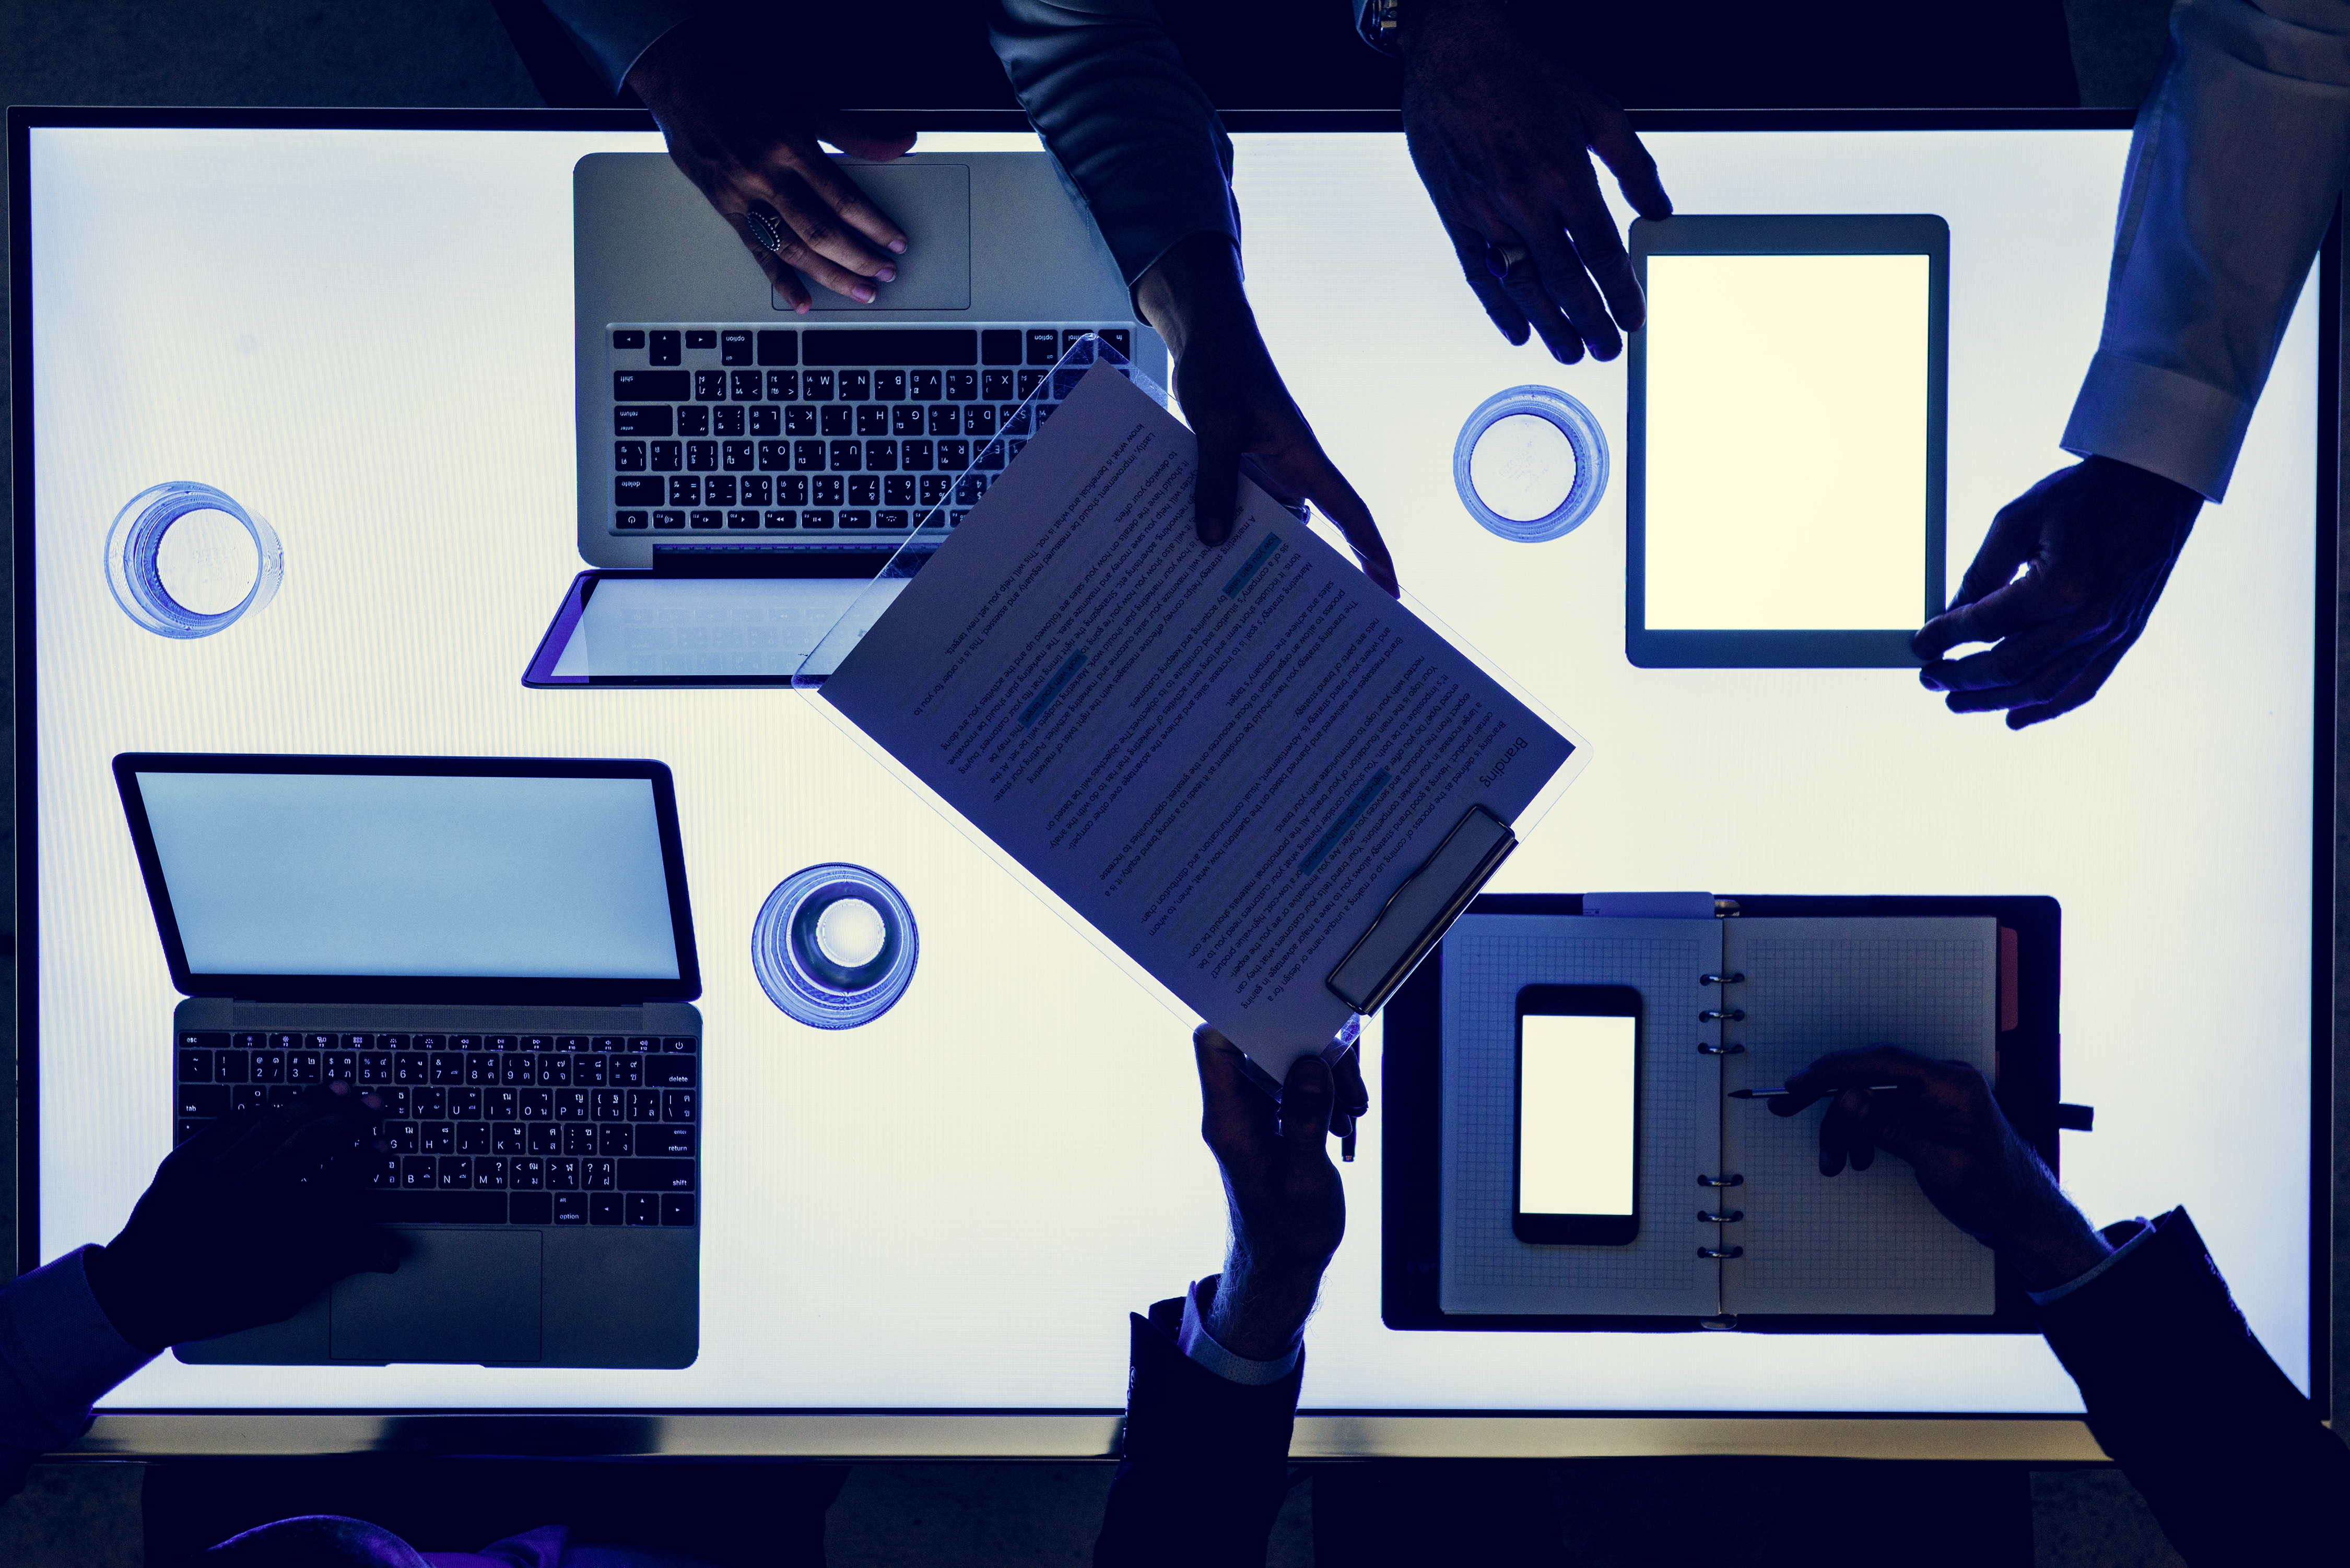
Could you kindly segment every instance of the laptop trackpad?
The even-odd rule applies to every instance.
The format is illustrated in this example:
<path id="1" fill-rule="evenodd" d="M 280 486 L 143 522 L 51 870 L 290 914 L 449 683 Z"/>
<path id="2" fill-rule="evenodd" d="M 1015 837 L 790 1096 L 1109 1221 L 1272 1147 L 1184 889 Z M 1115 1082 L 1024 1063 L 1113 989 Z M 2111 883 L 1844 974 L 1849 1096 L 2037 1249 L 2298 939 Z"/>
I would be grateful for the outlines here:
<path id="1" fill-rule="evenodd" d="M 806 279 L 814 313 L 885 313 L 894 310 L 962 310 L 971 306 L 971 209 L 969 165 L 951 163 L 842 162 L 838 168 L 908 234 L 909 250 L 895 261 L 896 281 L 878 286 L 876 301 L 867 306 Z M 776 295 L 774 307 L 787 311 L 790 306 Z"/>
<path id="2" fill-rule="evenodd" d="M 370 1362 L 534 1363 L 541 1358 L 541 1238 L 535 1230 L 402 1231 L 407 1250 L 395 1274 L 358 1273 L 335 1284 L 330 1298 L 330 1354 L 334 1358 Z"/>

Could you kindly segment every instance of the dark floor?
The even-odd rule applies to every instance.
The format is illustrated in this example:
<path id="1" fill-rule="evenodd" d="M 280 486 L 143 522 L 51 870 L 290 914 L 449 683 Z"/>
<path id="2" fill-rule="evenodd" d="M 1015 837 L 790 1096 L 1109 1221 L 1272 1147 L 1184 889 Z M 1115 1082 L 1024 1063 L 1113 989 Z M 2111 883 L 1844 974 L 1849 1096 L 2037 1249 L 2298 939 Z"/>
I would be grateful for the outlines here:
<path id="1" fill-rule="evenodd" d="M 86 0 L 67 6 L 0 0 L 0 93 L 11 103 L 537 107 L 542 101 L 486 0 L 400 0 L 371 5 L 331 5 L 320 0 Z M 830 1515 L 829 1556 L 841 1568 L 915 1562 L 940 1567 L 1087 1562 L 1109 1472 L 1100 1464 L 879 1464 L 857 1467 Z M 1760 1461 L 1692 1488 L 1688 1466 L 1555 1467 L 1550 1477 L 1568 1549 L 1587 1568 L 1628 1564 L 1742 1564 L 1754 1561 L 1777 1487 L 1774 1471 Z M 0 1507 L 0 1562 L 131 1568 L 142 1561 L 140 1467 L 121 1463 L 39 1466 L 24 1495 Z M 2036 1473 L 2032 1480 L 2037 1562 L 2045 1568 L 2177 1563 L 2135 1493 L 2116 1472 L 2093 1469 Z M 2163 38 L 2166 0 L 2065 0 L 2074 61 L 2085 105 L 2133 107 L 2151 78 Z M 1274 1535 L 1273 1563 L 1310 1563 L 1310 1488 L 1297 1488 Z M 0 1116 L 0 1242 L 13 1257 L 14 1119 Z M 0 728 L 10 722 L 0 687 Z"/>

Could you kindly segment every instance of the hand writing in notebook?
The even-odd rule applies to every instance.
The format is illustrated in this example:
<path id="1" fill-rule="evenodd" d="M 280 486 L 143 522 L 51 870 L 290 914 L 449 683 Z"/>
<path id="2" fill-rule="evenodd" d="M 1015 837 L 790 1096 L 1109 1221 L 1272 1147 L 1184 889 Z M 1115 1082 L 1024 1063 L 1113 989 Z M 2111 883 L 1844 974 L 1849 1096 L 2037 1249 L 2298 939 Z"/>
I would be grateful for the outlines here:
<path id="1" fill-rule="evenodd" d="M 2084 1217 L 2064 1198 L 2050 1172 L 2006 1120 L 1982 1075 L 1968 1064 L 1930 1060 L 1898 1047 L 1877 1046 L 1825 1055 L 1785 1081 L 1788 1094 L 1767 1102 L 1773 1116 L 1792 1116 L 1825 1098 L 1831 1102 L 1820 1127 L 1819 1171 L 1825 1177 L 1869 1168 L 1879 1147 L 1910 1163 L 1922 1191 L 1951 1222 L 2005 1254 L 2030 1288 L 2045 1289 L 2079 1276 L 2110 1250 Z M 1888 1093 L 1876 1085 L 1899 1085 Z"/>

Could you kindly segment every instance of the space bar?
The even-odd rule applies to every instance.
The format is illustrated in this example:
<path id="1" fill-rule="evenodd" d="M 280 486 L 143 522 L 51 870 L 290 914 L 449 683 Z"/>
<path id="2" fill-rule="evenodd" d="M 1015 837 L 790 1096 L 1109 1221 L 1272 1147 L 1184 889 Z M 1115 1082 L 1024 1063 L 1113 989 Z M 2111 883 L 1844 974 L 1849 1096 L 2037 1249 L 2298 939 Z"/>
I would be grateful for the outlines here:
<path id="1" fill-rule="evenodd" d="M 500 1224 L 506 1222 L 506 1196 L 503 1191 L 488 1192 L 444 1191 L 369 1191 L 360 1194 L 360 1218 L 372 1223 L 421 1222 Z"/>

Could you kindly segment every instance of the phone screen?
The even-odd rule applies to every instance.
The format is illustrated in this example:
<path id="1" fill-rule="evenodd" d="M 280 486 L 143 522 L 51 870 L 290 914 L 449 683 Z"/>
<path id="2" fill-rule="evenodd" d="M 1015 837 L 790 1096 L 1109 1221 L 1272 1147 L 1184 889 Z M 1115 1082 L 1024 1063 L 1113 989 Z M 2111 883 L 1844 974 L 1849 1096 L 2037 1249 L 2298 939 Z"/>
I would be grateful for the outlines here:
<path id="1" fill-rule="evenodd" d="M 1516 1232 L 1529 1241 L 1627 1243 L 1636 1234 L 1637 1021 L 1630 1005 L 1605 1012 L 1520 1012 Z"/>

